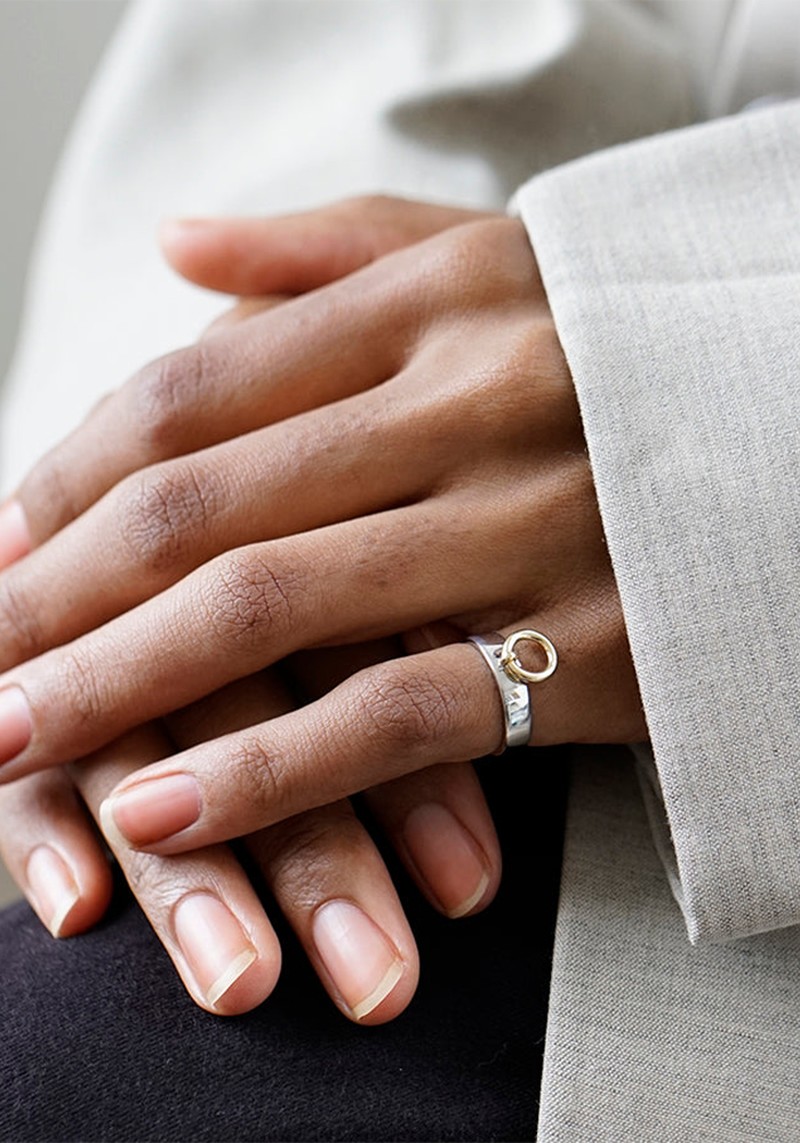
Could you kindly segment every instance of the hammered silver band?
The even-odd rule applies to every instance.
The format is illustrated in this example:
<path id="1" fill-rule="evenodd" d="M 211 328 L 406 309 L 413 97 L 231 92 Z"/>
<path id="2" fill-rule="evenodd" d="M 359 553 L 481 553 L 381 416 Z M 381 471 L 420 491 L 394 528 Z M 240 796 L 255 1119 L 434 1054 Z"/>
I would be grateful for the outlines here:
<path id="1" fill-rule="evenodd" d="M 527 629 L 515 632 L 505 639 L 496 632 L 469 636 L 467 640 L 474 644 L 491 670 L 501 698 L 505 725 L 505 742 L 498 752 L 506 748 L 528 745 L 532 736 L 533 726 L 533 717 L 528 684 L 540 682 L 549 677 L 555 671 L 558 661 L 557 653 L 551 641 L 539 632 Z M 534 642 L 545 652 L 546 664 L 543 670 L 536 672 L 527 670 L 520 661 L 516 653 L 517 644 L 524 641 Z"/>
<path id="2" fill-rule="evenodd" d="M 468 640 L 474 644 L 479 651 L 491 670 L 500 694 L 503 709 L 505 725 L 505 748 L 528 745 L 532 734 L 533 720 L 528 686 L 510 678 L 500 664 L 503 646 L 502 638 L 493 634 L 483 636 L 470 636 Z"/>

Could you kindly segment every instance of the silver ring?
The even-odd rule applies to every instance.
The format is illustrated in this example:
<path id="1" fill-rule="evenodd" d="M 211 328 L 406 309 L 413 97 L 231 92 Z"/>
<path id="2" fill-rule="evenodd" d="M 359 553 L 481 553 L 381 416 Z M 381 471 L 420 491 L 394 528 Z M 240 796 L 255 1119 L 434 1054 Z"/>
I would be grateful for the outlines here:
<path id="1" fill-rule="evenodd" d="M 552 675 L 558 664 L 557 652 L 551 641 L 539 632 L 526 628 L 504 638 L 496 632 L 469 636 L 467 640 L 474 644 L 492 671 L 501 698 L 505 724 L 505 741 L 498 754 L 505 748 L 528 745 L 532 736 L 533 718 L 528 683 L 540 682 Z M 533 641 L 545 651 L 546 663 L 544 670 L 536 672 L 527 670 L 521 663 L 516 653 L 517 644 L 523 641 Z"/>

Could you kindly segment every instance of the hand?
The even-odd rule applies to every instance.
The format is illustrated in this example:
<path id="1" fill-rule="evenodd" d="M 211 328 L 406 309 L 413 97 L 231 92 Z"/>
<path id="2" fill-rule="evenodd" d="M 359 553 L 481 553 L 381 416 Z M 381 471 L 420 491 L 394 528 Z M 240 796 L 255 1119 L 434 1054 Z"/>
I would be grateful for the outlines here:
<path id="1" fill-rule="evenodd" d="M 240 353 L 228 364 L 224 340 L 210 352 L 203 338 L 195 345 L 156 361 L 96 405 L 83 425 L 37 464 L 14 497 L 0 511 L 0 570 L 45 541 L 91 506 L 124 477 L 156 463 L 203 448 L 278 421 L 331 399 L 332 388 L 325 376 L 296 378 L 273 370 L 266 385 L 256 381 L 264 362 L 245 362 Z M 210 327 L 209 333 L 239 325 L 240 319 L 275 307 L 287 298 L 313 291 L 366 266 L 382 256 L 455 225 L 487 217 L 485 213 L 378 196 L 341 202 L 316 211 L 276 219 L 173 223 L 163 226 L 162 245 L 170 261 L 185 277 L 209 288 L 249 296 Z M 304 333 L 296 328 L 284 330 L 296 352 L 303 349 Z M 284 351 L 282 334 L 271 348 L 274 365 Z M 218 373 L 202 376 L 208 367 Z"/>
<path id="2" fill-rule="evenodd" d="M 402 1012 L 414 993 L 419 961 L 413 937 L 381 857 L 345 800 L 256 833 L 245 839 L 251 858 L 306 951 L 334 1002 L 350 1019 L 380 1024 Z M 169 756 L 176 744 L 184 747 L 292 708 L 290 697 L 278 680 L 261 677 L 241 681 L 169 720 L 169 737 L 156 725 L 141 728 L 71 768 L 74 787 L 64 769 L 33 775 L 0 790 L 3 855 L 47 925 L 64 936 L 90 926 L 105 910 L 109 895 L 108 867 L 76 792 L 96 819 L 101 802 L 119 779 L 155 759 Z M 124 875 L 196 1003 L 219 1015 L 239 1014 L 261 1003 L 271 993 L 280 971 L 281 951 L 274 931 L 239 862 L 225 846 L 208 847 L 178 859 L 139 854 L 111 840 Z M 366 794 L 370 810 L 432 906 L 453 917 L 481 910 L 492 900 L 500 878 L 500 855 L 489 813 L 471 766 L 434 768 Z M 330 654 L 323 671 L 295 670 L 295 681 L 313 693 L 377 653 L 355 648 L 343 663 Z M 319 922 L 336 916 L 342 901 L 350 912 L 358 906 L 359 925 L 346 932 Z M 211 914 L 212 924 L 203 925 L 203 911 Z"/>
<path id="3" fill-rule="evenodd" d="M 300 817 L 247 839 L 251 853 L 333 997 L 347 1015 L 373 1024 L 391 1018 L 406 1005 L 415 988 L 417 961 L 413 940 L 381 859 L 346 801 Z M 70 935 L 92 926 L 105 910 L 111 892 L 108 865 L 80 802 L 81 795 L 95 818 L 102 799 L 118 779 L 151 760 L 169 755 L 175 743 L 186 746 L 206 735 L 224 733 L 291 708 L 285 686 L 264 676 L 244 681 L 169 720 L 170 738 L 155 724 L 135 732 L 71 769 L 32 775 L 0 791 L 1 845 L 8 865 L 54 935 Z M 225 847 L 208 848 L 176 861 L 134 853 L 124 845 L 116 855 L 142 906 L 198 1004 L 222 1014 L 239 1013 L 261 1002 L 275 984 L 281 953 L 273 931 L 239 864 Z M 499 876 L 499 854 L 490 818 L 470 766 L 434 769 L 367 794 L 374 819 L 382 824 L 432 905 L 458 917 L 484 907 L 494 894 Z M 328 963 L 318 950 L 326 931 L 314 919 L 342 907 L 352 909 L 357 901 L 368 921 L 344 954 L 327 938 Z M 203 261 L 206 273 L 213 271 L 215 256 L 228 268 L 229 239 L 241 233 L 241 224 L 224 224 L 215 231 L 227 241 Z M 251 312 L 276 304 L 273 297 L 241 304 L 214 326 L 231 326 Z M 202 919 L 202 909 L 213 912 L 215 930 L 198 943 L 185 918 Z M 354 666 L 353 656 L 328 656 L 325 684 Z M 389 949 L 397 955 L 375 988 L 354 969 L 376 970 Z M 301 683 L 308 694 L 321 691 L 320 669 L 309 671 L 307 663 Z M 369 957 L 364 941 L 378 947 L 378 961 Z M 255 223 L 253 240 L 264 228 Z"/>
<path id="4" fill-rule="evenodd" d="M 327 405 L 228 444 L 149 470 L 133 490 L 124 484 L 43 548 L 14 586 L 16 598 L 42 604 L 30 651 L 57 643 L 173 582 L 173 586 L 140 607 L 5 676 L 3 741 L 7 780 L 94 747 L 146 716 L 160 714 L 306 645 L 364 639 L 444 618 L 471 630 L 532 623 L 552 636 L 563 654 L 560 670 L 537 697 L 537 742 L 641 738 L 644 726 L 611 568 L 607 559 L 572 388 L 522 225 L 502 218 L 456 228 L 213 339 L 198 374 L 196 356 L 186 360 L 187 425 L 193 424 L 202 386 L 212 407 L 224 356 L 253 405 L 295 388 L 301 376 Z M 490 676 L 472 647 L 443 647 L 361 673 L 304 710 L 197 749 L 137 776 L 137 797 L 114 800 L 116 822 L 134 843 L 174 851 L 253 828 L 422 766 L 486 753 L 501 740 L 500 709 Z M 91 593 L 71 583 L 72 615 L 54 614 L 36 585 L 54 567 L 76 562 L 103 567 L 104 577 Z M 163 784 L 140 779 L 167 774 L 172 791 L 198 788 L 198 817 L 170 842 L 177 821 L 152 823 Z M 179 359 L 170 365 L 174 395 L 181 391 Z M 141 529 L 159 504 L 156 532 Z M 187 576 L 198 559 L 225 553 Z M 120 514 L 139 530 L 114 525 Z"/>

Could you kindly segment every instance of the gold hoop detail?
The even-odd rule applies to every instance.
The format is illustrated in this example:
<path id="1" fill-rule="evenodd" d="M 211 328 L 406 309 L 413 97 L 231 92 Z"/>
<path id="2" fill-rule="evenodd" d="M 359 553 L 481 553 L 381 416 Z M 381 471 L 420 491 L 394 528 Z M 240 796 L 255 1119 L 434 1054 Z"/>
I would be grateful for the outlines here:
<path id="1" fill-rule="evenodd" d="M 543 634 L 531 629 L 525 629 L 513 633 L 504 640 L 500 656 L 500 666 L 508 677 L 516 682 L 532 684 L 544 681 L 554 673 L 558 664 L 558 655 L 552 642 Z M 544 651 L 546 658 L 546 665 L 542 671 L 530 671 L 523 666 L 516 653 L 517 644 L 524 641 L 534 642 Z"/>

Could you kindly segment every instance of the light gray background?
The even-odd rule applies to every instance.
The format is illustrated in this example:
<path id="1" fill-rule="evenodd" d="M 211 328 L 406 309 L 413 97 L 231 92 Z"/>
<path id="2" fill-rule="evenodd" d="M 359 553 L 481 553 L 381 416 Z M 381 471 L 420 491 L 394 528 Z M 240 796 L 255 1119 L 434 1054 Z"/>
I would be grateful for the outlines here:
<path id="1" fill-rule="evenodd" d="M 13 348 L 21 308 L 26 265 L 47 188 L 70 125 L 98 59 L 125 6 L 125 0 L 0 0 L 0 155 L 3 161 L 0 182 L 0 377 L 5 376 Z M 0 866 L 0 905 L 18 895 Z"/>

